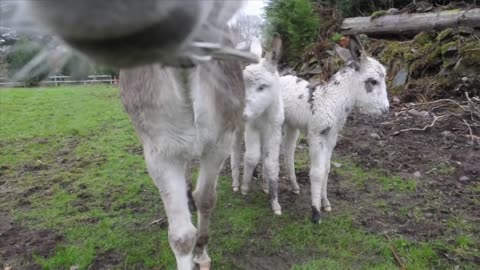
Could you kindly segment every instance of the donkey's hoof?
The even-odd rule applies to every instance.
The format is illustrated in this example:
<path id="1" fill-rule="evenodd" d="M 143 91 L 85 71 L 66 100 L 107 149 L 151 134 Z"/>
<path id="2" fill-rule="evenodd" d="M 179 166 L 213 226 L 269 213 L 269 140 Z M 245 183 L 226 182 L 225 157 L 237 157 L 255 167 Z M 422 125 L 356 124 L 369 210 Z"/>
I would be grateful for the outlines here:
<path id="1" fill-rule="evenodd" d="M 269 192 L 268 188 L 264 188 L 262 189 L 265 194 L 269 194 Z"/>
<path id="2" fill-rule="evenodd" d="M 312 222 L 316 224 L 320 224 L 321 222 L 321 218 L 320 211 L 316 208 L 313 206 L 312 207 Z"/>
<path id="3" fill-rule="evenodd" d="M 194 261 L 195 265 L 195 268 L 193 269 L 204 270 L 209 270 L 211 265 L 211 259 L 205 254 L 203 254 L 203 255 L 195 257 Z"/>
<path id="4" fill-rule="evenodd" d="M 211 262 L 205 262 L 201 264 L 199 264 L 199 269 L 202 270 L 210 270 Z"/>
<path id="5" fill-rule="evenodd" d="M 300 195 L 300 189 L 292 189 L 292 191 L 293 193 L 298 195 L 299 193 Z"/>
<path id="6" fill-rule="evenodd" d="M 239 191 L 239 187 L 233 187 L 233 192 L 238 192 Z"/>
<path id="7" fill-rule="evenodd" d="M 332 210 L 331 206 L 326 206 L 322 208 L 324 209 L 323 210 L 326 212 L 331 212 Z"/>
<path id="8" fill-rule="evenodd" d="M 281 216 L 281 209 L 276 209 L 278 210 L 273 210 L 275 215 L 280 216 Z"/>
<path id="9" fill-rule="evenodd" d="M 194 270 L 210 270 L 211 262 L 209 261 L 210 262 L 195 263 L 195 265 Z"/>

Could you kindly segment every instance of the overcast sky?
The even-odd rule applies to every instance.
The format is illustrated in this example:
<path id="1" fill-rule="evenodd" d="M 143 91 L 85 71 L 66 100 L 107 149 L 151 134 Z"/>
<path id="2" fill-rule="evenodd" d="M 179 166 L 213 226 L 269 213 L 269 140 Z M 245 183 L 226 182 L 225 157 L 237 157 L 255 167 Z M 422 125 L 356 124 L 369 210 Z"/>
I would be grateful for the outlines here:
<path id="1" fill-rule="evenodd" d="M 247 0 L 242 10 L 241 11 L 250 15 L 256 15 L 260 16 L 263 14 L 263 10 L 266 4 L 265 4 L 264 0 Z"/>

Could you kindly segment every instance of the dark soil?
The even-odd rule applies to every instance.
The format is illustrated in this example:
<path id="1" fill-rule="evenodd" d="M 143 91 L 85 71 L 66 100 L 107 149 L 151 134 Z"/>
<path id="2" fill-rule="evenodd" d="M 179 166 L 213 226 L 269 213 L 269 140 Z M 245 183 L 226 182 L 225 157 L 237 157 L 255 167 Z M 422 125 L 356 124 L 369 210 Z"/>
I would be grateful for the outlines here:
<path id="1" fill-rule="evenodd" d="M 399 130 L 411 128 L 422 128 L 432 123 L 432 116 L 421 117 L 402 112 L 406 110 L 394 109 L 386 119 L 375 119 L 356 113 L 349 118 L 334 151 L 334 160 L 348 160 L 365 170 L 388 176 L 399 176 L 403 179 L 415 179 L 416 187 L 414 191 L 384 190 L 376 180 L 368 181 L 362 186 L 355 184 L 348 177 L 339 175 L 333 165 L 329 178 L 328 193 L 333 209 L 332 213 L 322 214 L 325 220 L 331 215 L 346 213 L 352 216 L 355 225 L 366 231 L 391 237 L 400 235 L 411 240 L 428 242 L 438 240 L 451 242 L 461 233 L 475 236 L 475 249 L 480 247 L 480 142 L 470 140 L 468 129 L 457 118 L 445 118 L 424 131 L 407 131 L 396 134 Z M 308 169 L 296 169 L 297 179 L 301 188 L 301 195 L 296 195 L 290 192 L 290 186 L 285 177 L 282 163 L 279 199 L 283 212 L 299 219 L 310 217 L 311 211 L 309 174 Z M 263 255 L 257 253 L 256 257 L 269 258 L 264 263 L 273 262 L 258 269 L 288 269 L 300 259 L 283 254 L 276 256 Z M 439 248 L 438 252 L 451 262 L 461 264 L 466 261 L 476 264 L 480 263 L 480 255 L 452 255 L 446 250 Z M 299 139 L 296 155 L 308 156 L 308 146 L 305 140 Z M 230 175 L 229 162 L 225 163 L 224 175 Z M 471 226 L 453 225 L 456 219 Z M 258 237 L 267 237 L 268 232 L 261 232 Z M 256 175 L 260 175 L 261 169 L 259 165 Z M 477 135 L 480 130 L 473 130 Z M 380 207 L 379 202 L 385 203 Z M 262 264 L 254 262 L 257 266 Z"/>
<path id="2" fill-rule="evenodd" d="M 394 136 L 395 131 L 415 127 L 421 128 L 431 124 L 433 118 L 402 114 L 382 122 L 377 120 L 357 116 L 350 119 L 335 150 L 338 157 L 347 157 L 365 169 L 380 170 L 390 175 L 399 175 L 406 179 L 415 179 L 417 183 L 416 190 L 411 192 L 380 191 L 367 183 L 365 187 L 367 193 L 360 196 L 351 196 L 355 188 L 344 185 L 345 181 L 333 173 L 331 177 L 330 193 L 335 201 L 354 201 L 361 206 L 356 221 L 370 231 L 380 232 L 397 233 L 416 240 L 426 240 L 451 233 L 447 222 L 457 217 L 478 225 L 472 232 L 477 235 L 480 231 L 480 205 L 478 187 L 480 183 L 480 144 L 466 137 L 468 130 L 459 120 L 453 118 L 438 122 L 433 127 L 423 131 L 407 131 Z M 383 211 L 372 211 L 372 205 L 380 200 L 387 202 L 388 214 Z M 407 210 L 406 216 L 401 213 L 401 208 Z"/>
<path id="3" fill-rule="evenodd" d="M 33 262 L 33 256 L 36 255 L 46 257 L 53 255 L 56 246 L 58 242 L 62 241 L 63 237 L 52 230 L 34 230 L 26 228 L 15 222 L 6 213 L 0 213 L 0 267 L 5 268 L 9 265 L 13 269 L 41 269 L 41 267 Z"/>

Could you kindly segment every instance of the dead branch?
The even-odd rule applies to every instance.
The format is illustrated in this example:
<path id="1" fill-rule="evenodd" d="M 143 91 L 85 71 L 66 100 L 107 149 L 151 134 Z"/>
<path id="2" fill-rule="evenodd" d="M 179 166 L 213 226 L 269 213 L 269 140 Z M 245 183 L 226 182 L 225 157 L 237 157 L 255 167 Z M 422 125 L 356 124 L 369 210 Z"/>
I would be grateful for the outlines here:
<path id="1" fill-rule="evenodd" d="M 386 15 L 373 19 L 370 17 L 357 17 L 345 19 L 341 27 L 341 34 L 345 35 L 352 34 L 358 34 L 363 33 L 368 35 L 381 36 L 396 34 L 407 35 L 413 35 L 422 31 L 437 31 L 452 27 L 465 26 L 475 28 L 480 26 L 480 8 L 475 8 L 464 11 L 460 10 L 452 10 L 437 12 L 410 14 Z"/>
<path id="2" fill-rule="evenodd" d="M 396 251 L 393 245 L 389 243 L 389 247 L 395 259 L 395 260 L 400 267 L 400 269 L 405 270 L 407 269 L 401 258 Z M 390 242 L 391 240 L 388 235 L 384 235 Z"/>
<path id="3" fill-rule="evenodd" d="M 438 99 L 438 100 L 427 102 L 420 103 L 416 103 L 412 104 L 412 106 L 429 105 L 441 102 L 449 102 L 454 104 L 462 108 L 463 106 L 459 103 L 451 99 Z"/>
<path id="4" fill-rule="evenodd" d="M 467 127 L 469 131 L 470 135 L 472 139 L 473 142 L 473 133 L 471 127 L 465 119 L 462 120 L 463 122 Z"/>
<path id="5" fill-rule="evenodd" d="M 428 125 L 423 127 L 424 128 L 412 128 L 404 129 L 397 131 L 396 131 L 390 136 L 395 136 L 400 134 L 401 133 L 409 131 L 425 131 L 429 128 L 433 127 L 437 121 L 437 120 L 442 119 L 448 116 L 449 115 L 445 115 L 437 117 L 438 116 L 433 115 L 434 119 L 431 124 Z"/>
<path id="6" fill-rule="evenodd" d="M 158 218 L 160 219 L 152 220 L 154 221 L 150 222 L 150 225 L 154 225 L 157 224 L 162 225 L 167 221 L 163 218 Z"/>
<path id="7" fill-rule="evenodd" d="M 477 107 L 473 100 L 480 101 L 478 98 L 474 97 L 475 98 L 470 98 L 467 91 L 466 93 L 465 91 L 465 95 L 467 99 L 468 107 L 469 107 L 472 118 L 473 121 L 473 115 L 475 115 L 479 120 L 480 118 L 480 109 L 478 108 Z"/>

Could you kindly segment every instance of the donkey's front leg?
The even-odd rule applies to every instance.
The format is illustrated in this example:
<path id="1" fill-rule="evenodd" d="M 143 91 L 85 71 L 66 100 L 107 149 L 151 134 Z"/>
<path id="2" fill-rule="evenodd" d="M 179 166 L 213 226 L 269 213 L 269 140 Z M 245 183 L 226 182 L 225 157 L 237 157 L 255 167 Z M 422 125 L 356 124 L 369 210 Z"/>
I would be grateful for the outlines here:
<path id="1" fill-rule="evenodd" d="M 216 186 L 218 175 L 224 161 L 228 155 L 228 144 L 220 144 L 206 149 L 208 149 L 202 156 L 200 162 L 200 169 L 196 187 L 193 195 L 198 211 L 198 228 L 197 239 L 194 252 L 195 256 L 194 261 L 199 265 L 201 270 L 209 269 L 211 260 L 207 252 L 207 247 L 209 236 L 209 227 L 210 219 L 216 203 Z"/>
<path id="2" fill-rule="evenodd" d="M 325 165 L 329 160 L 328 149 L 326 141 L 324 137 L 313 134 L 309 134 L 309 151 L 311 163 L 310 168 L 311 195 L 312 205 L 312 221 L 315 223 L 321 223 L 320 211 L 322 207 L 322 198 L 321 194 L 324 181 L 325 181 L 328 176 L 328 172 Z"/>
<path id="3" fill-rule="evenodd" d="M 265 180 L 268 184 L 268 191 L 272 208 L 272 209 L 276 215 L 281 215 L 281 207 L 278 201 L 278 188 L 279 166 L 279 153 L 281 141 L 281 128 L 273 127 L 267 131 L 262 133 L 262 151 L 264 159 L 263 162 L 264 174 Z"/>
<path id="4" fill-rule="evenodd" d="M 196 236 L 196 229 L 191 221 L 191 216 L 188 205 L 187 188 L 187 183 L 185 177 L 185 163 L 186 161 L 176 156 L 172 156 L 166 157 L 159 154 L 153 146 L 146 144 L 144 146 L 144 153 L 148 171 L 150 175 L 160 192 L 168 220 L 168 236 L 170 245 L 175 255 L 178 270 L 193 270 L 193 259 L 192 252 L 195 244 Z"/>
<path id="5" fill-rule="evenodd" d="M 321 195 L 321 199 L 322 209 L 327 212 L 331 212 L 332 208 L 330 203 L 327 197 L 327 185 L 331 164 L 331 158 L 335 142 L 336 141 L 336 137 L 334 138 L 328 138 L 325 153 L 326 158 L 324 160 L 324 165 L 326 172 L 324 178 L 322 182 Z"/>

